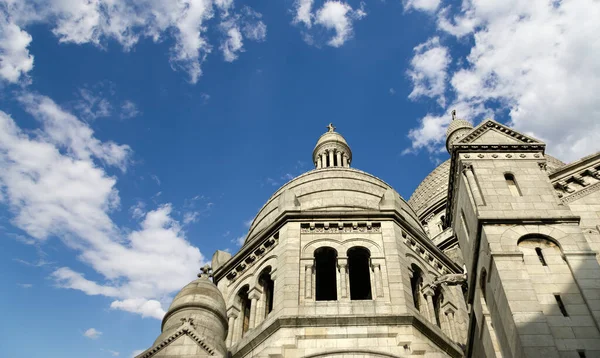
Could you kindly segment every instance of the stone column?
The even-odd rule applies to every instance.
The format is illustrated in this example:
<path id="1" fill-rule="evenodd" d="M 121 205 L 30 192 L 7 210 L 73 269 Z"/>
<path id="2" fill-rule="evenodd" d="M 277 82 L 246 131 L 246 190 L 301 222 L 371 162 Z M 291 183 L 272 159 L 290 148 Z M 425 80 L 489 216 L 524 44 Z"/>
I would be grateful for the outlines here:
<path id="1" fill-rule="evenodd" d="M 466 162 L 463 166 L 462 170 L 465 175 L 472 194 L 475 202 L 477 206 L 481 206 L 485 205 L 485 203 L 482 196 L 477 182 L 473 172 L 472 165 L 467 163 Z"/>
<path id="2" fill-rule="evenodd" d="M 327 166 L 327 154 L 328 153 L 324 152 L 321 154 L 322 168 L 326 168 Z"/>
<path id="3" fill-rule="evenodd" d="M 454 311 L 451 309 L 447 309 L 445 315 L 448 322 L 448 329 L 450 338 L 455 341 L 457 340 L 456 330 L 455 326 L 454 317 Z"/>
<path id="4" fill-rule="evenodd" d="M 341 152 L 340 151 L 336 151 L 336 154 L 337 166 L 340 167 L 342 166 L 341 156 Z"/>
<path id="5" fill-rule="evenodd" d="M 233 313 L 231 313 L 228 317 L 228 333 L 227 337 L 226 342 L 227 347 L 231 347 L 233 343 L 233 338 L 235 329 L 235 325 L 237 317 L 237 314 Z"/>
<path id="6" fill-rule="evenodd" d="M 435 311 L 433 301 L 433 297 L 435 293 L 435 291 L 428 285 L 422 290 L 422 294 L 424 295 L 426 301 L 424 305 L 426 309 L 427 315 L 428 320 L 434 325 L 437 325 L 435 314 Z"/>
<path id="7" fill-rule="evenodd" d="M 329 150 L 329 167 L 333 167 L 334 165 L 334 152 L 333 150 Z"/>
<path id="8" fill-rule="evenodd" d="M 312 280 L 313 270 L 313 263 L 309 263 L 311 264 L 305 264 L 305 288 L 304 286 L 305 292 L 305 298 L 308 299 L 312 299 L 313 295 L 312 296 L 313 288 Z"/>
<path id="9" fill-rule="evenodd" d="M 342 155 L 342 166 L 344 167 L 348 167 L 348 158 L 346 154 L 344 152 Z"/>
<path id="10" fill-rule="evenodd" d="M 317 167 L 318 169 L 322 168 L 322 163 L 321 156 L 318 156 L 317 161 Z"/>
<path id="11" fill-rule="evenodd" d="M 347 261 L 347 257 L 338 257 L 338 267 L 340 275 L 339 274 L 340 288 L 340 295 L 341 299 L 347 299 L 349 296 L 348 292 L 349 290 L 348 280 Z"/>
<path id="12" fill-rule="evenodd" d="M 250 312 L 249 325 L 248 329 L 253 329 L 255 326 L 255 322 L 256 316 L 258 299 L 261 296 L 255 291 L 251 293 L 251 298 L 250 296 L 251 302 L 251 307 Z"/>
<path id="13" fill-rule="evenodd" d="M 384 296 L 383 291 L 383 282 L 381 270 L 381 264 L 379 263 L 372 263 L 371 268 L 372 266 L 373 273 L 375 293 L 374 297 L 382 297 Z"/>

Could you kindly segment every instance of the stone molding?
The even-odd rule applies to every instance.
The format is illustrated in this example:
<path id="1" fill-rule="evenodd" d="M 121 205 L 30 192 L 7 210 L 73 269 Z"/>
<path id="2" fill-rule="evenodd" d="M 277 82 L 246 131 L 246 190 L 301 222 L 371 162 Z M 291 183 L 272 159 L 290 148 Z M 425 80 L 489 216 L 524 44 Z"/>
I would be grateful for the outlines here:
<path id="1" fill-rule="evenodd" d="M 327 233 L 331 234 L 350 233 L 377 233 L 381 232 L 381 222 L 369 222 L 345 222 L 323 223 L 321 222 L 317 223 L 313 222 L 300 224 L 300 232 L 304 234 L 318 234 Z"/>
<path id="2" fill-rule="evenodd" d="M 464 357 L 463 352 L 460 347 L 453 342 L 442 332 L 440 328 L 429 323 L 424 318 L 413 315 L 392 315 L 372 316 L 355 315 L 351 316 L 339 316 L 335 317 L 325 316 L 316 317 L 312 316 L 308 317 L 282 317 L 274 319 L 273 322 L 255 335 L 249 335 L 247 340 L 241 340 L 244 344 L 236 351 L 237 346 L 233 346 L 231 358 L 243 358 L 270 336 L 279 330 L 283 328 L 316 327 L 352 327 L 373 325 L 374 326 L 390 326 L 395 327 L 405 325 L 410 325 L 414 327 L 450 357 Z"/>
<path id="3" fill-rule="evenodd" d="M 587 195 L 597 191 L 600 190 L 600 182 L 597 182 L 593 184 L 585 187 L 578 191 L 571 192 L 569 196 L 564 197 L 564 196 L 560 199 L 565 203 L 570 203 Z M 563 195 L 566 190 L 562 192 L 564 193 L 558 193 Z M 556 188 L 557 184 L 555 184 Z"/>
<path id="4" fill-rule="evenodd" d="M 175 331 L 175 332 L 164 339 L 160 342 L 136 357 L 137 358 L 149 358 L 154 356 L 161 350 L 165 348 L 179 337 L 185 334 L 188 336 L 211 356 L 215 356 L 215 350 L 203 341 L 200 337 L 191 318 L 181 318 L 182 326 Z"/>
<path id="5" fill-rule="evenodd" d="M 509 127 L 505 126 L 501 124 L 491 120 L 487 120 L 487 124 L 478 126 L 456 144 L 461 144 L 468 143 L 476 139 L 486 132 L 492 129 L 496 130 L 520 141 L 524 144 L 544 144 L 528 136 L 522 134 Z"/>
<path id="6" fill-rule="evenodd" d="M 414 239 L 407 236 L 403 240 L 404 244 L 412 250 L 419 257 L 425 260 L 430 266 L 434 267 L 437 271 L 443 275 L 450 274 L 452 270 L 440 261 L 420 244 Z"/>
<path id="7" fill-rule="evenodd" d="M 279 240 L 278 235 L 274 235 L 269 237 L 265 240 L 253 250 L 240 260 L 236 266 L 231 270 L 227 273 L 226 277 L 229 281 L 229 285 L 234 282 L 240 277 L 240 275 L 248 269 L 256 264 L 263 257 L 277 245 Z"/>

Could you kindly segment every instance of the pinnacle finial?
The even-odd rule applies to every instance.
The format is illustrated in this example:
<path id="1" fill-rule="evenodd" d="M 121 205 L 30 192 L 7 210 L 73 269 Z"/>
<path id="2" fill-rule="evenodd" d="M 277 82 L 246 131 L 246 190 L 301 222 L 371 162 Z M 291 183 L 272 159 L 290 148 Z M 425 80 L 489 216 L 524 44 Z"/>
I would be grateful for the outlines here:
<path id="1" fill-rule="evenodd" d="M 328 131 L 329 132 L 335 132 L 333 131 L 337 128 L 335 127 L 334 127 L 332 123 L 329 123 L 328 127 L 327 125 Z"/>
<path id="2" fill-rule="evenodd" d="M 210 265 L 208 264 L 207 264 L 200 268 L 200 272 L 201 271 L 198 275 L 198 277 L 203 278 L 207 278 L 207 279 L 212 276 L 212 269 Z"/>
<path id="3" fill-rule="evenodd" d="M 456 110 L 452 110 L 451 115 L 452 113 L 452 120 L 454 121 L 456 118 Z"/>

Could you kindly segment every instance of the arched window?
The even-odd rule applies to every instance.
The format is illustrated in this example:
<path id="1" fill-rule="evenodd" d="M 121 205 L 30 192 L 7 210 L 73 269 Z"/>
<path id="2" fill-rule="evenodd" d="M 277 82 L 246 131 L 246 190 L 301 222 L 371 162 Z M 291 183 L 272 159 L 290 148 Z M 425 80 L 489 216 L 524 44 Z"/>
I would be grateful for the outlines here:
<path id="1" fill-rule="evenodd" d="M 504 176 L 509 189 L 512 195 L 513 196 L 517 197 L 522 196 L 522 195 L 517 185 L 514 175 L 510 173 L 505 173 Z"/>
<path id="2" fill-rule="evenodd" d="M 273 309 L 273 302 L 274 282 L 271 276 L 271 267 L 266 267 L 268 268 L 264 269 L 259 277 L 259 283 L 262 288 L 262 300 L 265 309 L 264 314 L 265 319 Z"/>
<path id="3" fill-rule="evenodd" d="M 368 249 L 361 247 L 354 247 L 349 249 L 347 253 L 348 259 L 349 278 L 350 286 L 350 300 L 368 300 L 372 299 L 370 273 L 370 264 L 369 266 L 370 253 Z"/>
<path id="4" fill-rule="evenodd" d="M 411 284 L 411 288 L 413 296 L 413 300 L 415 308 L 420 311 L 421 299 L 421 290 L 423 282 L 423 274 L 421 269 L 417 265 L 413 264 L 411 266 L 412 274 L 411 281 L 410 279 Z"/>
<path id="5" fill-rule="evenodd" d="M 447 227 L 445 217 L 445 215 L 442 215 L 440 218 L 441 225 L 442 231 L 446 229 Z"/>
<path id="6" fill-rule="evenodd" d="M 239 297 L 241 307 L 240 308 L 242 319 L 241 323 L 242 325 L 242 337 L 248 331 L 250 323 L 251 301 L 248 296 L 249 285 L 245 285 L 238 293 L 238 299 Z"/>
<path id="7" fill-rule="evenodd" d="M 327 247 L 321 247 L 315 251 L 314 255 L 315 259 L 316 273 L 315 284 L 316 288 L 315 299 L 318 301 L 337 300 L 337 277 L 336 273 L 337 269 L 337 252 L 333 248 Z"/>

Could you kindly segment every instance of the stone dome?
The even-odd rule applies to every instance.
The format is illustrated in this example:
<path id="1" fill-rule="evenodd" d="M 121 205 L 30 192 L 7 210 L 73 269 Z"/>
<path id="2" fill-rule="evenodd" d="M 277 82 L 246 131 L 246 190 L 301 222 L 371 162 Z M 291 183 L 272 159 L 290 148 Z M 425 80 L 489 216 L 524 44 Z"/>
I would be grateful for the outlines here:
<path id="1" fill-rule="evenodd" d="M 348 145 L 345 139 L 340 133 L 336 132 L 326 132 L 319 138 L 315 146 L 315 149 L 321 145 L 322 144 L 330 142 L 336 142 L 341 143 L 347 146 L 349 146 Z"/>
<path id="2" fill-rule="evenodd" d="M 187 285 L 176 295 L 162 321 L 162 333 L 156 340 L 155 344 L 161 341 L 170 335 L 181 326 L 182 319 L 192 319 L 197 328 L 205 328 L 214 335 L 207 338 L 213 346 L 220 350 L 224 349 L 224 341 L 227 330 L 227 324 L 226 305 L 222 294 L 214 283 L 208 279 L 208 275 L 202 273 L 199 278 L 193 281 Z"/>
<path id="3" fill-rule="evenodd" d="M 450 164 L 450 160 L 447 160 L 434 169 L 419 185 L 413 193 L 408 201 L 409 204 L 419 217 L 430 208 L 446 198 L 447 196 L 449 178 Z M 546 154 L 545 157 L 547 160 L 547 169 L 550 174 L 566 164 L 556 158 Z"/>
<path id="4" fill-rule="evenodd" d="M 415 213 L 402 197 L 390 186 L 382 180 L 370 174 L 356 169 L 344 167 L 334 167 L 313 170 L 293 179 L 277 190 L 260 210 L 251 224 L 246 241 L 251 241 L 278 218 L 284 211 L 319 211 L 340 212 L 363 211 L 380 211 L 383 198 L 393 198 L 397 209 L 413 227 L 420 231 L 423 230 Z"/>

